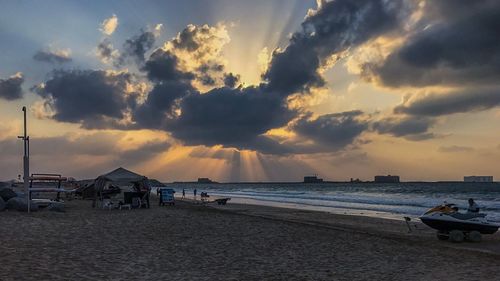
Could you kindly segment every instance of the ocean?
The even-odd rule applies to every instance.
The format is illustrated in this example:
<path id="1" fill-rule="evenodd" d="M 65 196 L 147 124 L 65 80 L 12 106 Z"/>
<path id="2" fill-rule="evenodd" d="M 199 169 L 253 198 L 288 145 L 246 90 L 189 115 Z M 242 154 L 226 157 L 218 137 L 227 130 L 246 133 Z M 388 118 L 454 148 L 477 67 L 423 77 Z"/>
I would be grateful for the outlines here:
<path id="1" fill-rule="evenodd" d="M 500 183 L 472 183 L 450 182 L 438 182 L 434 183 L 403 183 L 391 184 L 369 183 L 329 183 L 313 184 L 291 183 L 261 183 L 225 184 L 195 184 L 183 183 L 167 184 L 176 190 L 176 196 L 181 197 L 182 189 L 186 189 L 186 196 L 193 197 L 193 189 L 197 189 L 198 197 L 201 192 L 206 192 L 213 197 L 231 197 L 231 202 L 309 210 L 324 211 L 333 213 L 372 216 L 394 219 L 400 219 L 404 216 L 416 218 L 430 208 L 444 202 L 453 203 L 463 210 L 467 208 L 467 200 L 473 197 L 483 212 L 487 212 L 490 220 L 500 222 Z"/>

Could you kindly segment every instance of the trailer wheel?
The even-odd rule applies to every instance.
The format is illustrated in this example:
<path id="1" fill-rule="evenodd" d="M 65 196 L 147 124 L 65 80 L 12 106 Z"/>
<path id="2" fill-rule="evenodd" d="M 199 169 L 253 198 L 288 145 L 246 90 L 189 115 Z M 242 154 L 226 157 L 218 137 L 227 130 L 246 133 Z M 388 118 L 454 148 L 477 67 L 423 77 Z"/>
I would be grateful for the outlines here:
<path id="1" fill-rule="evenodd" d="M 481 233 L 477 231 L 472 231 L 468 233 L 467 238 L 469 241 L 474 242 L 481 242 L 482 238 Z"/>
<path id="2" fill-rule="evenodd" d="M 449 238 L 449 234 L 447 233 L 438 231 L 436 235 L 437 235 L 438 240 L 442 240 L 442 241 L 450 239 Z"/>
<path id="3" fill-rule="evenodd" d="M 462 242 L 464 239 L 464 233 L 462 231 L 456 230 L 452 230 L 449 235 L 449 238 L 451 242 L 458 243 Z"/>

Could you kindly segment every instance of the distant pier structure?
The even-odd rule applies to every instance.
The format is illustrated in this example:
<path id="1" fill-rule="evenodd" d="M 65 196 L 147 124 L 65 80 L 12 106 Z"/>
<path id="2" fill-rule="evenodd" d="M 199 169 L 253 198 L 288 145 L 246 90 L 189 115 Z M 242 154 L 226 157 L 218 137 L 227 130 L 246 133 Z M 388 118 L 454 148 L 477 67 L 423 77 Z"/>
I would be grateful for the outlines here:
<path id="1" fill-rule="evenodd" d="M 323 179 L 317 177 L 319 176 L 315 175 L 313 176 L 304 176 L 304 181 L 302 182 L 307 183 L 322 183 L 323 181 Z"/>
<path id="2" fill-rule="evenodd" d="M 399 183 L 400 181 L 400 177 L 398 176 L 390 175 L 384 176 L 386 175 L 378 175 L 374 177 L 374 182 L 379 183 Z"/>
<path id="3" fill-rule="evenodd" d="M 493 176 L 464 176 L 464 182 L 493 182 Z"/>

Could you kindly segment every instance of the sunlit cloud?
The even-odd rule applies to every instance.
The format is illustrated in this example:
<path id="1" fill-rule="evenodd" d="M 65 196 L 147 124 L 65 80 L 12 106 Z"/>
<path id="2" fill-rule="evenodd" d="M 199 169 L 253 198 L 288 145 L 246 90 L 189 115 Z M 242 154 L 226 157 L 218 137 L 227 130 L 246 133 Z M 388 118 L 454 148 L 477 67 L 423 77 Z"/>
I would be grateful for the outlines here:
<path id="1" fill-rule="evenodd" d="M 58 63 L 58 64 L 70 62 L 72 61 L 71 54 L 71 50 L 69 49 L 65 49 L 47 48 L 49 49 L 39 50 L 33 57 L 33 59 L 38 61 L 52 63 Z"/>
<path id="2" fill-rule="evenodd" d="M 109 36 L 113 34 L 116 29 L 118 25 L 118 17 L 114 14 L 113 13 L 112 17 L 105 19 L 101 24 L 99 30 L 105 35 Z"/>

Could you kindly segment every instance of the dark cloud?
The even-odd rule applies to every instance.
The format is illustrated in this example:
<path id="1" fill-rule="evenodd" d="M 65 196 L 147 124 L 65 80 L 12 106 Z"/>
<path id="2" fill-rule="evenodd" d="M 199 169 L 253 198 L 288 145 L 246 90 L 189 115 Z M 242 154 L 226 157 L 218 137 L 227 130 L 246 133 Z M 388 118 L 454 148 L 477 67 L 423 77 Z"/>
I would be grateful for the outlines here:
<path id="1" fill-rule="evenodd" d="M 224 70 L 224 66 L 220 64 L 213 62 L 209 63 L 206 63 L 197 68 L 198 75 L 197 73 L 197 78 L 203 85 L 208 86 L 215 86 L 217 83 L 217 76 Z"/>
<path id="2" fill-rule="evenodd" d="M 123 57 L 134 57 L 149 81 L 154 85 L 144 101 L 132 101 L 126 98 L 121 81 L 129 82 L 130 78 L 117 75 L 97 75 L 98 71 L 65 74 L 48 81 L 40 93 L 56 110 L 54 118 L 59 121 L 80 122 L 86 127 L 107 127 L 122 128 L 114 121 L 123 119 L 127 110 L 131 113 L 133 124 L 125 128 L 147 128 L 167 131 L 174 137 L 187 145 L 219 145 L 241 149 L 249 149 L 271 154 L 302 153 L 300 151 L 339 150 L 354 142 L 368 126 L 368 121 L 364 120 L 361 112 L 346 112 L 321 116 L 315 120 L 304 118 L 297 120 L 292 127 L 301 137 L 313 140 L 317 146 L 286 142 L 266 134 L 269 130 L 286 126 L 304 112 L 290 109 L 287 104 L 289 95 L 326 85 L 319 68 L 326 67 L 333 54 L 337 55 L 384 33 L 398 28 L 401 20 L 407 16 L 411 1 L 395 0 L 362 0 L 356 1 L 338 0 L 323 4 L 321 9 L 310 14 L 305 20 L 300 31 L 293 34 L 287 48 L 274 51 L 268 70 L 263 76 L 264 81 L 260 85 L 247 87 L 237 86 L 238 76 L 231 73 L 227 74 L 218 56 L 227 40 L 224 35 L 225 29 L 221 27 L 198 26 L 190 25 L 160 49 L 155 50 L 147 60 L 144 56 L 154 43 L 154 34 L 145 32 L 125 42 Z M 193 88 L 197 81 L 213 87 L 224 81 L 225 86 L 202 93 Z M 103 46 L 104 54 L 109 56 L 113 51 Z M 99 106 L 91 107 L 92 102 Z M 89 79 L 91 75 L 95 75 L 94 79 Z M 82 81 L 85 85 L 79 86 Z"/>
<path id="3" fill-rule="evenodd" d="M 287 108 L 279 97 L 263 92 L 260 87 L 250 87 L 242 89 L 218 88 L 203 94 L 195 94 L 187 96 L 180 102 L 181 115 L 167 120 L 166 128 L 175 137 L 190 145 L 222 145 L 241 148 L 245 146 L 262 145 L 263 139 L 259 136 L 271 129 L 286 125 L 296 113 Z"/>
<path id="4" fill-rule="evenodd" d="M 438 151 L 447 153 L 466 152 L 470 152 L 474 151 L 474 148 L 465 146 L 458 146 L 454 145 L 452 146 L 443 146 L 439 147 Z"/>
<path id="5" fill-rule="evenodd" d="M 319 59 L 314 51 L 301 46 L 304 44 L 294 44 L 289 46 L 288 46 L 285 52 L 274 52 L 270 66 L 264 76 L 269 82 L 268 86 L 270 91 L 275 91 L 280 93 L 284 96 L 287 96 L 296 92 L 307 91 L 312 87 L 321 87 L 325 85 L 325 81 L 317 71 L 320 65 Z"/>
<path id="6" fill-rule="evenodd" d="M 302 24 L 302 30 L 293 34 L 289 44 L 286 50 L 273 52 L 272 60 L 267 71 L 263 76 L 269 83 L 268 87 L 272 91 L 276 91 L 283 95 L 289 95 L 296 92 L 305 91 L 312 87 L 322 87 L 325 82 L 318 70 L 330 56 L 340 53 L 379 35 L 399 27 L 401 21 L 405 16 L 409 8 L 406 1 L 377 1 L 367 0 L 357 1 L 339 0 L 325 3 L 315 14 L 308 16 Z"/>
<path id="7" fill-rule="evenodd" d="M 215 36 L 212 31 L 210 26 L 206 25 L 198 26 L 190 24 L 178 34 L 177 37 L 172 40 L 172 43 L 175 48 L 185 50 L 189 52 L 193 52 L 198 51 L 203 47 L 205 42 L 202 40 L 211 40 L 207 38 Z"/>
<path id="8" fill-rule="evenodd" d="M 176 138 L 188 145 L 220 145 L 242 149 L 250 149 L 262 151 L 266 153 L 277 152 L 283 153 L 284 150 L 277 141 L 262 135 L 270 129 L 283 126 L 295 117 L 296 113 L 288 109 L 285 101 L 282 97 L 270 93 L 262 86 L 234 89 L 238 76 L 232 74 L 226 74 L 225 79 L 230 87 L 217 88 L 205 93 L 199 93 L 190 84 L 196 79 L 206 85 L 213 85 L 217 83 L 212 73 L 220 73 L 224 70 L 224 66 L 213 61 L 206 61 L 192 73 L 180 70 L 178 58 L 173 50 L 157 49 L 147 60 L 143 69 L 146 73 L 149 79 L 156 84 L 149 94 L 145 102 L 137 107 L 133 114 L 133 118 L 138 128 L 151 128 L 168 131 Z M 203 51 L 199 37 L 200 33 L 212 34 L 209 27 L 200 28 L 191 26 L 179 34 L 172 44 L 177 48 L 195 52 Z"/>
<path id="9" fill-rule="evenodd" d="M 427 131 L 435 124 L 435 120 L 430 118 L 420 117 L 410 117 L 406 116 L 401 118 L 393 117 L 388 117 L 384 119 L 377 121 L 373 122 L 372 126 L 373 130 L 381 134 L 388 134 L 392 135 L 396 137 L 403 137 L 407 139 L 416 141 L 434 138 L 435 135 Z"/>
<path id="10" fill-rule="evenodd" d="M 58 121 L 76 123 L 82 123 L 83 126 L 89 128 L 102 126 L 102 121 L 107 118 L 118 119 L 124 118 L 124 112 L 130 104 L 126 94 L 125 95 L 127 84 L 131 82 L 132 76 L 126 72 L 114 73 L 103 71 L 84 71 L 75 70 L 71 71 L 55 71 L 52 78 L 43 84 L 37 87 L 33 90 L 43 98 L 55 112 L 53 118 Z"/>
<path id="11" fill-rule="evenodd" d="M 137 107 L 133 114 L 133 119 L 140 128 L 160 129 L 165 129 L 167 118 L 174 118 L 175 113 L 174 110 L 178 108 L 175 103 L 178 100 L 192 93 L 196 93 L 195 89 L 188 83 L 185 83 L 181 81 L 165 81 L 155 85 L 153 89 L 149 94 L 145 102 Z"/>
<path id="12" fill-rule="evenodd" d="M 21 99 L 23 95 L 23 92 L 21 86 L 24 81 L 24 76 L 23 78 L 22 74 L 19 73 L 15 75 L 5 79 L 0 79 L 0 98 L 2 98 L 6 100 L 12 100 Z"/>
<path id="13" fill-rule="evenodd" d="M 216 80 L 212 77 L 210 75 L 204 74 L 206 75 L 199 76 L 198 78 L 201 82 L 203 85 L 208 86 L 214 86 L 216 84 Z"/>
<path id="14" fill-rule="evenodd" d="M 236 87 L 236 86 L 240 79 L 240 75 L 235 74 L 231 73 L 226 73 L 224 76 L 224 85 L 227 87 L 232 88 Z"/>
<path id="15" fill-rule="evenodd" d="M 120 60 L 119 51 L 115 50 L 111 42 L 106 38 L 100 42 L 97 47 L 97 56 L 105 63 L 111 63 L 116 66 L 119 66 L 121 62 Z"/>
<path id="16" fill-rule="evenodd" d="M 72 61 L 72 59 L 67 52 L 61 51 L 41 50 L 39 50 L 33 57 L 33 59 L 38 61 L 52 63 L 58 63 L 60 64 L 70 62 Z"/>
<path id="17" fill-rule="evenodd" d="M 458 113 L 484 110 L 492 108 L 500 105 L 500 88 L 495 88 L 491 89 L 479 89 L 459 91 L 450 92 L 445 94 L 431 94 L 416 96 L 413 98 L 398 106 L 394 109 L 395 113 L 403 113 L 412 115 L 429 116 L 437 116 Z"/>
<path id="18" fill-rule="evenodd" d="M 168 50 L 157 49 L 146 62 L 144 68 L 149 79 L 154 82 L 154 87 L 149 93 L 144 103 L 138 106 L 133 113 L 133 118 L 139 128 L 147 128 L 164 130 L 167 119 L 172 119 L 175 113 L 174 110 L 179 108 L 175 102 L 180 102 L 180 99 L 191 94 L 197 93 L 196 89 L 190 83 L 195 76 L 191 73 L 180 71 L 178 65 L 178 58 Z"/>
<path id="19" fill-rule="evenodd" d="M 252 149 L 267 153 L 288 153 L 295 150 L 296 146 L 283 144 L 275 139 L 264 135 L 268 130 L 284 126 L 297 116 L 297 112 L 289 110 L 286 105 L 286 98 L 295 92 L 306 91 L 311 87 L 319 87 L 326 84 L 318 71 L 330 56 L 343 51 L 383 33 L 398 27 L 405 7 L 403 1 L 350 1 L 343 0 L 326 3 L 319 11 L 305 19 L 301 31 L 293 35 L 287 48 L 282 51 L 275 51 L 267 72 L 264 75 L 265 82 L 259 86 L 239 89 L 221 88 L 202 94 L 187 95 L 179 101 L 180 115 L 168 120 L 165 129 L 178 139 L 189 145 L 220 145 L 242 149 Z M 294 129 L 322 144 L 331 144 L 332 149 L 338 149 L 352 142 L 368 125 L 354 116 L 347 114 L 325 116 L 315 121 L 300 120 Z M 175 47 L 194 52 L 199 50 L 201 46 L 196 38 L 196 28 L 191 26 L 182 32 L 173 43 Z M 173 55 L 165 56 L 169 66 L 175 65 Z M 321 131 L 319 126 L 327 126 L 328 132 Z"/>
<path id="20" fill-rule="evenodd" d="M 194 79 L 194 74 L 185 72 L 179 70 L 178 66 L 179 62 L 177 57 L 172 52 L 161 49 L 158 49 L 152 53 L 150 57 L 146 62 L 143 70 L 146 71 L 147 75 L 149 79 L 155 82 L 167 81 L 188 80 Z"/>
<path id="21" fill-rule="evenodd" d="M 216 62 L 212 62 L 208 63 L 205 63 L 200 66 L 197 70 L 202 73 L 207 73 L 211 71 L 217 72 L 221 72 L 224 71 L 224 65 L 220 64 L 219 64 Z"/>
<path id="22" fill-rule="evenodd" d="M 98 53 L 99 56 L 105 58 L 111 59 L 112 58 L 112 54 L 114 50 L 112 45 L 110 41 L 106 39 L 99 43 L 97 47 Z"/>
<path id="23" fill-rule="evenodd" d="M 141 65 L 145 62 L 145 54 L 153 47 L 156 38 L 154 33 L 149 31 L 141 30 L 141 33 L 131 38 L 126 40 L 123 46 L 123 50 L 122 57 L 123 60 L 129 57 L 135 59 L 138 64 Z"/>
<path id="24" fill-rule="evenodd" d="M 348 111 L 350 112 L 345 112 L 322 115 L 313 120 L 309 119 L 310 116 L 306 116 L 298 120 L 296 124 L 292 125 L 295 132 L 304 137 L 314 140 L 316 144 L 324 147 L 328 147 L 328 151 L 334 151 L 345 148 L 347 146 L 354 143 L 358 136 L 369 128 L 369 121 L 363 119 L 363 112 L 359 111 Z"/>
<path id="25" fill-rule="evenodd" d="M 384 85 L 390 87 L 444 85 L 482 85 L 491 84 L 498 85 L 498 77 L 500 73 L 500 24 L 500 1 L 428 1 L 422 22 L 418 26 L 419 30 L 414 31 L 402 46 L 393 51 L 382 63 L 369 63 L 363 66 L 365 78 L 370 79 L 374 78 Z"/>

